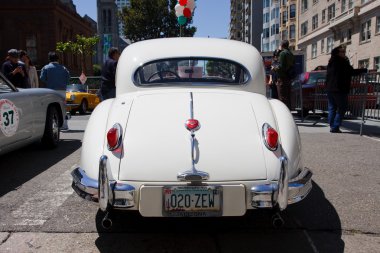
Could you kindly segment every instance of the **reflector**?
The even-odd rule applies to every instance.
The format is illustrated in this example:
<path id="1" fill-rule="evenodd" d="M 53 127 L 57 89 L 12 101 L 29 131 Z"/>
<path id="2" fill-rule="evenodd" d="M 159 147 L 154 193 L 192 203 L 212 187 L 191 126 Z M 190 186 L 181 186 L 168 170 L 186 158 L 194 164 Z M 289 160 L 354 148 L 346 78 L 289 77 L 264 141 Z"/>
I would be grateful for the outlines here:
<path id="1" fill-rule="evenodd" d="M 107 135 L 108 147 L 109 150 L 113 150 L 113 149 L 117 148 L 119 135 L 118 133 L 118 129 L 116 128 L 112 128 L 108 131 Z"/>
<path id="2" fill-rule="evenodd" d="M 199 121 L 195 119 L 190 119 L 186 121 L 186 128 L 190 131 L 194 130 L 198 130 L 200 126 L 199 123 Z"/>
<path id="3" fill-rule="evenodd" d="M 268 128 L 267 131 L 266 135 L 266 139 L 267 143 L 270 148 L 275 149 L 277 148 L 278 138 L 278 133 L 272 128 Z"/>

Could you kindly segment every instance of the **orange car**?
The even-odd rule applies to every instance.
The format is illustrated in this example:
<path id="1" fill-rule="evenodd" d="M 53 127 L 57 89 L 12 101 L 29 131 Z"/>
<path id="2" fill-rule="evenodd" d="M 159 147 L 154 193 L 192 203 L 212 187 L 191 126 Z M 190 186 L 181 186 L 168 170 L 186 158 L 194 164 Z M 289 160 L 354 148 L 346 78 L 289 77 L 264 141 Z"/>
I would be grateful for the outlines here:
<path id="1" fill-rule="evenodd" d="M 81 115 L 85 114 L 88 110 L 93 110 L 100 102 L 100 98 L 95 94 L 91 93 L 88 91 L 88 87 L 86 85 L 78 84 L 71 84 L 67 86 L 66 93 L 66 110 L 70 112 L 71 114 L 75 114 L 78 110 Z"/>

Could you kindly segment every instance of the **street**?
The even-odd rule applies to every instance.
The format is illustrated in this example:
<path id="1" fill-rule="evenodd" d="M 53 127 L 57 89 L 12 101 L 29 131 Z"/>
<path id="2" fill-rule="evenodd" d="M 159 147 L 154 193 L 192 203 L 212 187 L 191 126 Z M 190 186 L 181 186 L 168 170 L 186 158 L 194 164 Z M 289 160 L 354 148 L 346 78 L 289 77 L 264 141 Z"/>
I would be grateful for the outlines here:
<path id="1" fill-rule="evenodd" d="M 363 136 L 358 135 L 356 122 L 345 122 L 342 134 L 331 134 L 327 125 L 322 122 L 315 125 L 310 122 L 297 120 L 302 141 L 304 165 L 313 171 L 313 189 L 307 198 L 299 203 L 290 206 L 282 213 L 286 224 L 281 229 L 274 229 L 271 223 L 271 212 L 260 210 L 249 212 L 244 217 L 224 218 L 143 218 L 137 213 L 114 213 L 113 226 L 110 231 L 104 231 L 100 224 L 102 217 L 97 204 L 82 200 L 71 188 L 71 167 L 80 161 L 81 141 L 89 115 L 74 115 L 69 122 L 70 131 L 62 133 L 60 146 L 54 150 L 45 150 L 37 144 L 0 156 L 0 252 L 208 252 L 379 252 L 380 246 L 380 136 L 370 130 L 378 130 L 379 124 L 365 127 Z"/>

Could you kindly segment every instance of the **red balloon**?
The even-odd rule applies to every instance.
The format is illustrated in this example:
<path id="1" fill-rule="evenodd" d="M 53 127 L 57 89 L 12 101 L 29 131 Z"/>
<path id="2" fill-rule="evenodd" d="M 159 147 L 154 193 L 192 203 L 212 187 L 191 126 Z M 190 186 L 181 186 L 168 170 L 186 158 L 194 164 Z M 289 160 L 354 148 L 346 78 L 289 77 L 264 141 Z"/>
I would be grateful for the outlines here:
<path id="1" fill-rule="evenodd" d="M 187 4 L 187 0 L 179 0 L 179 4 L 182 6 L 185 6 Z"/>
<path id="2" fill-rule="evenodd" d="M 184 8 L 183 13 L 183 15 L 187 18 L 191 18 L 191 16 L 192 14 L 190 9 L 188 8 Z"/>

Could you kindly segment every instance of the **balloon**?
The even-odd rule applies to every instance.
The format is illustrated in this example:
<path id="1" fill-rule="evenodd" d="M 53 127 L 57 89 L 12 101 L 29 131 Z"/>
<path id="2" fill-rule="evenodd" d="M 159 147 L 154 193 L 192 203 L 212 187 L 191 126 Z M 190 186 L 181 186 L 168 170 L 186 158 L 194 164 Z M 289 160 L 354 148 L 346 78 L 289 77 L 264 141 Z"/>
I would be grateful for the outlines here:
<path id="1" fill-rule="evenodd" d="M 191 18 L 192 14 L 190 9 L 188 8 L 184 8 L 183 13 L 183 15 L 187 18 Z"/>
<path id="2" fill-rule="evenodd" d="M 179 24 L 182 25 L 186 24 L 187 20 L 188 19 L 184 16 L 179 16 L 181 17 L 177 17 L 179 18 L 177 19 Z"/>
<path id="3" fill-rule="evenodd" d="M 176 16 L 179 17 L 183 15 L 183 11 L 185 7 L 178 4 L 175 6 L 175 8 Z"/>
<path id="4" fill-rule="evenodd" d="M 179 0 L 179 4 L 182 6 L 185 6 L 187 4 L 188 0 Z"/>
<path id="5" fill-rule="evenodd" d="M 192 12 L 194 10 L 195 6 L 195 1 L 193 0 L 187 0 L 187 2 L 186 7 L 190 9 Z"/>

